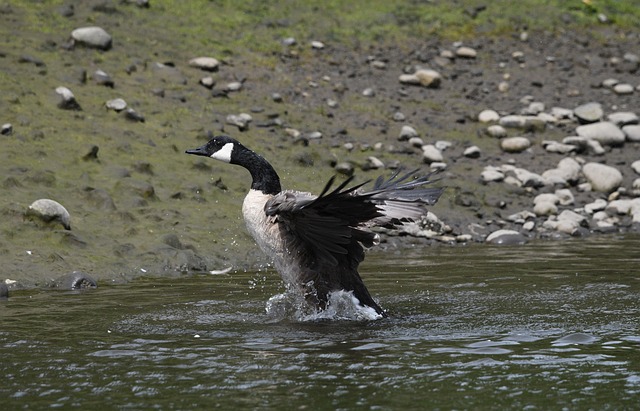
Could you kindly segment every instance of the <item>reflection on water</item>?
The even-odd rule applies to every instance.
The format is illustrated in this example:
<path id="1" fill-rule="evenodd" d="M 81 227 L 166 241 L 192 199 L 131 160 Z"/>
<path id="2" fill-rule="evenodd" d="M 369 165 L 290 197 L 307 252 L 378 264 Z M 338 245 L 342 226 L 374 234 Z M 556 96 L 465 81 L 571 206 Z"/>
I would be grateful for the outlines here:
<path id="1" fill-rule="evenodd" d="M 311 408 L 315 409 L 520 408 L 537 409 L 634 408 L 640 394 L 640 238 L 631 237 L 540 243 L 511 248 L 482 246 L 429 248 L 370 255 L 361 270 L 371 291 L 392 316 L 378 321 L 270 322 L 264 310 L 268 298 L 283 291 L 275 273 L 231 273 L 219 275 L 191 275 L 180 278 L 140 280 L 127 285 L 105 286 L 86 292 L 25 291 L 0 302 L 0 394 L 7 409 L 55 407 L 164 408 Z"/>

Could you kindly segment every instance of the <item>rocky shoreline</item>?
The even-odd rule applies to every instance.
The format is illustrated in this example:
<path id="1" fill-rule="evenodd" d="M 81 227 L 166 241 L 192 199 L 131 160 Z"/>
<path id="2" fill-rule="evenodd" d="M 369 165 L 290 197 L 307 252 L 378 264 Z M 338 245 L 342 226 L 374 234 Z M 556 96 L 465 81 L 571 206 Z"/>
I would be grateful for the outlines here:
<path id="1" fill-rule="evenodd" d="M 436 184 L 448 187 L 441 200 L 422 221 L 388 233 L 387 244 L 472 243 L 522 244 L 534 238 L 555 239 L 603 233 L 636 232 L 640 229 L 640 88 L 639 35 L 604 26 L 592 33 L 529 33 L 523 29 L 506 38 L 476 38 L 454 43 L 438 39 L 416 39 L 410 44 L 380 44 L 350 48 L 329 39 L 272 38 L 281 50 L 272 56 L 234 50 L 231 56 L 208 54 L 209 47 L 181 47 L 180 39 L 158 31 L 146 18 L 125 27 L 113 22 L 123 14 L 79 8 L 59 11 L 56 30 L 41 32 L 25 27 L 20 9 L 2 9 L 10 28 L 24 34 L 0 50 L 0 64 L 5 72 L 1 135 L 3 187 L 8 193 L 2 206 L 4 239 L 0 241 L 0 251 L 8 261 L 0 276 L 11 289 L 56 284 L 76 284 L 77 273 L 87 273 L 87 283 L 127 281 L 138 276 L 266 267 L 268 263 L 254 248 L 239 218 L 239 205 L 248 186 L 248 175 L 183 156 L 182 152 L 207 138 L 207 132 L 231 134 L 268 158 L 281 173 L 284 185 L 318 192 L 332 174 L 355 174 L 360 182 L 400 168 L 439 171 Z M 149 48 L 145 36 L 166 36 Z M 131 2 L 113 7 L 120 12 L 136 5 Z M 90 14 L 94 25 L 83 25 Z M 140 13 L 157 13 L 152 6 Z"/>

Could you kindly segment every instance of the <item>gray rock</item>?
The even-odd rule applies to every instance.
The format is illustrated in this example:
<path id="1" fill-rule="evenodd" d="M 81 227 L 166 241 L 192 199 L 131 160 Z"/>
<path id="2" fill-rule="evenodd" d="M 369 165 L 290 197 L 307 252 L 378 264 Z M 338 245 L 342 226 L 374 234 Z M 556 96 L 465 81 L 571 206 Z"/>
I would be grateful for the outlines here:
<path id="1" fill-rule="evenodd" d="M 632 112 L 616 112 L 608 115 L 607 120 L 615 124 L 620 127 L 622 127 L 626 125 L 637 124 L 640 122 L 638 115 Z"/>
<path id="2" fill-rule="evenodd" d="M 27 209 L 26 216 L 37 218 L 47 223 L 54 222 L 60 222 L 66 230 L 70 230 L 70 216 L 66 208 L 56 201 L 49 199 L 39 199 L 32 203 Z"/>
<path id="3" fill-rule="evenodd" d="M 600 121 L 603 118 L 604 112 L 600 103 L 592 102 L 576 107 L 574 110 L 574 114 L 578 119 L 582 123 L 592 123 Z"/>
<path id="4" fill-rule="evenodd" d="M 209 71 L 213 72 L 218 70 L 220 64 L 218 60 L 212 57 L 197 57 L 189 60 L 189 66 L 198 68 L 205 71 Z"/>
<path id="5" fill-rule="evenodd" d="M 576 133 L 580 136 L 597 141 L 603 145 L 607 145 L 614 146 L 623 144 L 625 140 L 625 133 L 613 123 L 605 121 L 579 126 L 576 129 Z"/>
<path id="6" fill-rule="evenodd" d="M 623 177 L 619 170 L 613 167 L 598 163 L 592 163 L 588 163 L 583 166 L 582 171 L 593 190 L 607 193 L 613 191 L 621 185 L 623 180 Z"/>
<path id="7" fill-rule="evenodd" d="M 86 27 L 76 29 L 72 31 L 71 36 L 75 44 L 80 44 L 88 47 L 101 49 L 104 50 L 109 50 L 112 46 L 112 37 L 104 29 L 94 26 Z"/>
<path id="8" fill-rule="evenodd" d="M 622 130 L 625 135 L 627 141 L 632 142 L 640 142 L 640 125 L 627 125 L 623 127 L 622 126 Z"/>
<path id="9" fill-rule="evenodd" d="M 516 153 L 521 152 L 527 149 L 532 145 L 529 139 L 525 137 L 509 137 L 511 138 L 506 138 L 502 140 L 500 145 L 502 149 L 506 152 L 512 153 Z"/>

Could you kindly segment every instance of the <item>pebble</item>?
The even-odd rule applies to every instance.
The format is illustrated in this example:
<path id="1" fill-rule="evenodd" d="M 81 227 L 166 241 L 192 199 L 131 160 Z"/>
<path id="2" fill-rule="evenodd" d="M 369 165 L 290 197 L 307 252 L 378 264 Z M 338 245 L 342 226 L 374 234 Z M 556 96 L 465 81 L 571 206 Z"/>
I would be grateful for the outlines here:
<path id="1" fill-rule="evenodd" d="M 575 159 L 568 157 L 561 160 L 556 168 L 544 171 L 541 176 L 545 182 L 545 185 L 557 185 L 555 184 L 563 185 L 572 184 L 578 181 L 581 170 L 581 166 Z"/>
<path id="2" fill-rule="evenodd" d="M 574 118 L 574 114 L 573 110 L 559 107 L 553 107 L 551 110 L 551 115 L 557 119 L 558 120 L 573 120 Z"/>
<path id="3" fill-rule="evenodd" d="M 116 85 L 111 77 L 111 76 L 102 70 L 99 69 L 94 72 L 93 77 L 93 78 L 96 83 L 96 84 L 101 85 L 112 88 Z"/>
<path id="4" fill-rule="evenodd" d="M 323 42 L 319 41 L 312 41 L 311 43 L 311 47 L 314 49 L 319 49 L 317 50 L 323 49 L 325 48 L 325 44 Z"/>
<path id="5" fill-rule="evenodd" d="M 513 230 L 500 229 L 491 233 L 486 237 L 485 242 L 498 245 L 521 245 L 526 243 L 527 241 L 526 237 L 517 231 Z"/>
<path id="6" fill-rule="evenodd" d="M 425 145 L 424 141 L 419 137 L 410 137 L 408 141 L 411 146 L 415 147 L 420 148 L 424 145 Z"/>
<path id="7" fill-rule="evenodd" d="M 545 129 L 546 123 L 541 119 L 535 116 L 525 115 L 509 115 L 500 118 L 499 123 L 502 126 L 506 128 L 513 128 L 534 131 L 541 131 Z"/>
<path id="8" fill-rule="evenodd" d="M 594 140 L 604 145 L 614 146 L 623 144 L 625 140 L 625 133 L 617 126 L 613 122 L 604 121 L 580 126 L 576 128 L 577 135 L 589 139 Z"/>
<path id="9" fill-rule="evenodd" d="M 243 85 L 243 83 L 238 81 L 234 81 L 236 82 L 231 82 L 227 84 L 226 85 L 224 88 L 225 91 L 230 92 L 236 92 L 241 90 Z"/>
<path id="10" fill-rule="evenodd" d="M 195 57 L 188 62 L 189 66 L 201 69 L 201 70 L 213 72 L 218 70 L 220 64 L 218 60 L 212 57 Z"/>
<path id="11" fill-rule="evenodd" d="M 412 127 L 407 125 L 403 125 L 401 129 L 398 140 L 399 139 L 401 141 L 405 141 L 411 139 L 409 138 L 418 137 L 419 135 L 416 130 Z"/>
<path id="12" fill-rule="evenodd" d="M 640 160 L 636 160 L 631 164 L 631 168 L 638 174 L 640 174 Z"/>
<path id="13" fill-rule="evenodd" d="M 403 74 L 399 76 L 399 81 L 404 84 L 419 85 L 430 88 L 439 88 L 442 78 L 439 72 L 429 69 L 419 69 L 413 74 Z"/>
<path id="14" fill-rule="evenodd" d="M 127 103 L 121 98 L 115 98 L 117 99 L 113 99 L 106 102 L 106 107 L 113 110 L 117 112 L 119 112 L 127 108 Z"/>
<path id="15" fill-rule="evenodd" d="M 244 131 L 248 129 L 249 123 L 253 120 L 251 115 L 245 113 L 241 113 L 237 115 L 231 114 L 226 117 L 227 124 L 233 125 L 237 127 L 240 131 Z"/>
<path id="16" fill-rule="evenodd" d="M 607 120 L 613 123 L 619 127 L 622 127 L 626 125 L 636 124 L 640 123 L 640 119 L 639 119 L 638 115 L 632 112 L 615 112 L 607 115 Z"/>
<path id="17" fill-rule="evenodd" d="M 608 203 L 606 200 L 602 199 L 596 199 L 596 200 L 592 202 L 585 205 L 584 208 L 585 212 L 589 214 L 594 214 L 599 211 L 601 211 L 605 209 Z"/>
<path id="18" fill-rule="evenodd" d="M 104 50 L 109 50 L 112 46 L 112 36 L 100 27 L 94 26 L 90 27 L 86 27 L 78 28 L 72 31 L 71 37 L 74 42 L 88 47 L 101 49 Z"/>
<path id="19" fill-rule="evenodd" d="M 582 123 L 592 123 L 600 121 L 604 117 L 604 112 L 600 103 L 592 102 L 576 107 L 574 110 L 574 114 L 578 119 Z"/>
<path id="20" fill-rule="evenodd" d="M 626 95 L 631 94 L 634 92 L 634 88 L 631 84 L 625 83 L 619 83 L 614 86 L 614 92 L 619 95 Z"/>
<path id="21" fill-rule="evenodd" d="M 487 134 L 491 136 L 492 137 L 499 138 L 503 138 L 507 136 L 508 135 L 506 130 L 503 126 L 499 125 L 495 124 L 497 125 L 492 125 L 487 128 Z"/>
<path id="22" fill-rule="evenodd" d="M 586 224 L 586 217 L 583 216 L 573 211 L 569 210 L 564 210 L 558 215 L 557 220 L 557 224 L 555 228 L 557 231 L 566 233 L 567 234 L 574 235 L 577 229 L 581 226 Z"/>
<path id="23" fill-rule="evenodd" d="M 474 145 L 469 147 L 464 150 L 463 155 L 468 158 L 479 158 L 481 155 L 481 151 L 479 147 Z"/>
<path id="24" fill-rule="evenodd" d="M 591 162 L 584 165 L 582 171 L 593 190 L 606 193 L 611 192 L 618 188 L 622 183 L 623 177 L 619 170 L 610 166 L 598 163 Z"/>
<path id="25" fill-rule="evenodd" d="M 452 143 L 448 141 L 444 140 L 437 140 L 434 145 L 437 149 L 441 151 L 445 151 L 446 150 L 452 146 Z"/>
<path id="26" fill-rule="evenodd" d="M 553 215 L 557 214 L 558 210 L 557 205 L 551 202 L 542 201 L 534 204 L 533 212 L 538 216 L 544 216 Z"/>
<path id="27" fill-rule="evenodd" d="M 457 57 L 473 59 L 477 57 L 477 51 L 474 49 L 470 47 L 463 46 L 458 48 L 457 48 L 455 53 Z"/>
<path id="28" fill-rule="evenodd" d="M 574 204 L 575 200 L 575 198 L 573 194 L 570 189 L 560 189 L 555 191 L 555 195 L 558 197 L 560 206 L 561 205 L 566 206 Z"/>
<path id="29" fill-rule="evenodd" d="M 385 167 L 384 163 L 379 159 L 378 158 L 373 156 L 369 156 L 367 159 L 367 163 L 366 168 L 369 169 L 381 169 Z"/>
<path id="30" fill-rule="evenodd" d="M 500 120 L 500 115 L 494 110 L 487 109 L 482 111 L 478 114 L 478 121 L 482 123 L 496 122 Z"/>
<path id="31" fill-rule="evenodd" d="M 33 202 L 28 208 L 26 215 L 36 217 L 47 223 L 52 222 L 60 222 L 66 230 L 70 230 L 70 216 L 66 208 L 56 201 L 49 199 L 40 199 Z"/>
<path id="32" fill-rule="evenodd" d="M 502 149 L 506 152 L 512 153 L 516 153 L 521 152 L 527 149 L 532 145 L 529 139 L 525 137 L 509 137 L 511 138 L 506 138 L 502 140 L 500 145 Z"/>
<path id="33" fill-rule="evenodd" d="M 578 147 L 574 145 L 551 141 L 546 140 L 542 142 L 543 148 L 548 152 L 554 153 L 565 154 L 571 153 L 577 151 Z"/>
<path id="34" fill-rule="evenodd" d="M 13 132 L 13 125 L 10 123 L 4 123 L 0 128 L 0 135 L 11 135 Z"/>
<path id="35" fill-rule="evenodd" d="M 423 155 L 423 159 L 425 163 L 430 164 L 436 162 L 442 162 L 444 158 L 440 150 L 439 150 L 433 145 L 423 145 L 422 148 Z"/>
<path id="36" fill-rule="evenodd" d="M 640 142 L 640 125 L 627 125 L 622 127 L 622 130 L 625 135 L 627 141 L 632 142 Z"/>
<path id="37" fill-rule="evenodd" d="M 505 174 L 499 169 L 495 167 L 491 166 L 486 166 L 481 174 L 481 178 L 483 182 L 497 182 L 505 180 Z"/>
<path id="38" fill-rule="evenodd" d="M 522 168 L 515 168 L 509 172 L 513 172 L 516 178 L 520 183 L 524 187 L 540 187 L 544 185 L 544 179 L 539 175 Z"/>
<path id="39" fill-rule="evenodd" d="M 58 107 L 62 109 L 69 110 L 82 110 L 81 106 L 80 106 L 71 90 L 65 87 L 61 86 L 56 88 L 56 92 L 61 98 L 60 102 L 58 103 Z"/>

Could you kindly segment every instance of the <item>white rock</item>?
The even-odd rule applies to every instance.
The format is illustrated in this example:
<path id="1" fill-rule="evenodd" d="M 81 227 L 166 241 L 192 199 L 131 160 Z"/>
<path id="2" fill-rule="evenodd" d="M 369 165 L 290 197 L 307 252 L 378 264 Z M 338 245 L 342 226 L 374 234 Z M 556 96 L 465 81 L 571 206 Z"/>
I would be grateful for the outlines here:
<path id="1" fill-rule="evenodd" d="M 619 145 L 624 143 L 625 139 L 625 133 L 613 123 L 605 121 L 576 127 L 576 133 L 580 136 L 597 141 L 604 145 Z"/>
<path id="2" fill-rule="evenodd" d="M 559 107 L 553 107 L 551 110 L 551 115 L 555 117 L 558 120 L 572 120 L 574 117 L 573 110 L 568 109 Z"/>
<path id="3" fill-rule="evenodd" d="M 542 142 L 543 147 L 547 152 L 563 154 L 566 154 L 577 151 L 579 148 L 574 145 L 566 144 L 553 141 L 546 140 Z"/>
<path id="4" fill-rule="evenodd" d="M 587 148 L 590 153 L 594 155 L 603 155 L 607 152 L 606 151 L 598 141 L 590 139 L 588 139 L 587 142 Z"/>
<path id="5" fill-rule="evenodd" d="M 544 185 L 544 181 L 542 177 L 537 174 L 521 168 L 515 168 L 512 172 L 514 173 L 517 179 L 521 182 L 523 187 L 540 187 Z"/>
<path id="6" fill-rule="evenodd" d="M 408 140 L 413 137 L 418 137 L 419 135 L 416 130 L 412 127 L 407 125 L 403 125 L 401 129 L 399 136 L 399 140 L 402 141 Z"/>
<path id="7" fill-rule="evenodd" d="M 505 176 L 503 172 L 501 170 L 491 166 L 487 166 L 482 172 L 481 175 L 481 179 L 485 182 L 498 182 L 504 180 Z"/>
<path id="8" fill-rule="evenodd" d="M 540 202 L 539 202 L 534 205 L 533 212 L 538 216 L 544 216 L 553 215 L 557 214 L 558 210 L 557 206 L 553 203 L 544 201 Z"/>
<path id="9" fill-rule="evenodd" d="M 448 141 L 444 140 L 439 140 L 435 142 L 435 146 L 438 150 L 443 151 L 444 151 L 446 150 L 452 146 L 452 143 Z"/>
<path id="10" fill-rule="evenodd" d="M 620 127 L 627 125 L 636 124 L 640 122 L 638 115 L 632 112 L 615 112 L 607 115 L 607 120 L 615 124 Z"/>
<path id="11" fill-rule="evenodd" d="M 83 44 L 88 47 L 96 48 L 104 50 L 110 49 L 112 45 L 112 37 L 102 28 L 94 26 L 78 28 L 72 31 L 71 37 L 75 43 Z"/>
<path id="12" fill-rule="evenodd" d="M 534 197 L 533 203 L 536 204 L 541 203 L 545 203 L 558 204 L 560 201 L 560 199 L 556 194 L 552 193 L 543 193 Z"/>
<path id="13" fill-rule="evenodd" d="M 323 49 L 325 48 L 325 44 L 323 42 L 317 41 L 312 41 L 311 43 L 311 47 L 315 49 Z"/>
<path id="14" fill-rule="evenodd" d="M 478 121 L 482 123 L 496 122 L 499 121 L 500 117 L 498 113 L 495 110 L 487 109 L 485 110 L 484 110 L 478 114 Z"/>
<path id="15" fill-rule="evenodd" d="M 528 221 L 524 223 L 522 227 L 524 231 L 532 231 L 535 227 L 535 222 L 533 221 Z"/>
<path id="16" fill-rule="evenodd" d="M 613 191 L 621 185 L 623 180 L 623 177 L 619 170 L 613 167 L 598 163 L 592 163 L 588 163 L 583 166 L 582 170 L 587 180 L 591 185 L 593 190 L 603 192 L 609 192 Z"/>
<path id="17" fill-rule="evenodd" d="M 441 152 L 433 145 L 425 145 L 422 147 L 423 155 L 423 159 L 426 163 L 430 164 L 434 162 L 442 162 L 444 158 Z"/>
<path id="18" fill-rule="evenodd" d="M 474 145 L 469 147 L 464 150 L 463 154 L 465 157 L 472 158 L 478 158 L 481 156 L 481 152 L 480 148 Z"/>
<path id="19" fill-rule="evenodd" d="M 227 83 L 223 90 L 225 90 L 229 92 L 236 92 L 241 90 L 243 85 L 243 83 L 238 81 L 233 81 L 235 82 L 231 82 Z"/>
<path id="20" fill-rule="evenodd" d="M 623 131 L 626 137 L 626 140 L 632 142 L 640 142 L 640 125 L 627 125 L 622 127 L 622 131 Z"/>
<path id="21" fill-rule="evenodd" d="M 584 208 L 585 212 L 589 214 L 595 214 L 596 212 L 604 210 L 608 204 L 606 200 L 602 199 L 596 199 L 596 200 L 592 202 L 585 205 Z"/>
<path id="22" fill-rule="evenodd" d="M 585 223 L 586 221 L 586 217 L 579 214 L 573 211 L 569 210 L 564 210 L 558 215 L 557 222 L 569 222 L 575 225 L 576 228 Z"/>
<path id="23" fill-rule="evenodd" d="M 372 156 L 367 157 L 367 161 L 369 168 L 374 169 L 379 169 L 384 168 L 384 163 L 376 157 Z"/>
<path id="24" fill-rule="evenodd" d="M 430 169 L 433 171 L 437 171 L 444 170 L 447 168 L 447 164 L 443 162 L 433 162 L 431 163 L 430 164 Z"/>
<path id="25" fill-rule="evenodd" d="M 487 134 L 488 134 L 493 137 L 499 138 L 503 138 L 507 136 L 507 132 L 505 128 L 502 126 L 495 124 L 497 125 L 492 125 L 487 128 Z"/>
<path id="26" fill-rule="evenodd" d="M 488 243 L 498 243 L 521 244 L 526 242 L 526 238 L 522 234 L 517 231 L 513 230 L 500 229 L 491 233 L 486 237 L 485 241 Z"/>
<path id="27" fill-rule="evenodd" d="M 541 119 L 535 116 L 525 115 L 509 115 L 500 118 L 499 123 L 502 126 L 506 128 L 513 128 L 529 130 L 543 130 L 545 127 L 545 122 Z"/>
<path id="28" fill-rule="evenodd" d="M 424 145 L 425 145 L 423 140 L 419 137 L 410 137 L 408 141 L 411 146 L 415 147 L 420 148 Z"/>
<path id="29" fill-rule="evenodd" d="M 501 147 L 505 152 L 514 153 L 521 152 L 527 149 L 532 145 L 529 139 L 525 137 L 511 137 L 501 140 Z"/>
<path id="30" fill-rule="evenodd" d="M 638 161 L 634 161 L 631 165 L 631 168 L 638 174 L 640 174 L 640 160 L 636 160 Z"/>
<path id="31" fill-rule="evenodd" d="M 252 120 L 251 114 L 243 113 L 238 114 L 240 115 L 229 114 L 226 119 L 227 123 L 236 126 L 241 130 L 246 130 L 249 124 Z"/>
<path id="32" fill-rule="evenodd" d="M 587 123 L 591 123 L 596 122 L 601 120 L 604 114 L 601 104 L 593 102 L 591 103 L 584 104 L 574 109 L 574 115 L 583 122 Z"/>
<path id="33" fill-rule="evenodd" d="M 219 67 L 219 61 L 212 57 L 198 57 L 190 60 L 189 65 L 193 67 L 199 68 L 206 71 L 217 71 Z"/>
<path id="34" fill-rule="evenodd" d="M 81 106 L 80 106 L 71 90 L 65 87 L 61 86 L 56 88 L 56 92 L 61 98 L 60 102 L 58 103 L 58 107 L 62 109 L 69 110 L 81 110 Z"/>
<path id="35" fill-rule="evenodd" d="M 619 83 L 614 86 L 614 91 L 616 94 L 623 95 L 631 94 L 634 92 L 634 88 L 631 84 L 625 83 Z"/>
<path id="36" fill-rule="evenodd" d="M 66 208 L 56 201 L 49 199 L 39 199 L 32 203 L 27 210 L 27 215 L 36 217 L 46 222 L 51 222 L 56 221 L 61 223 L 65 229 L 70 230 L 70 216 Z"/>
<path id="37" fill-rule="evenodd" d="M 574 204 L 575 199 L 570 189 L 562 189 L 554 191 L 556 196 L 557 196 L 559 200 L 559 204 L 565 206 L 569 205 Z"/>
<path id="38" fill-rule="evenodd" d="M 117 112 L 119 112 L 127 108 L 127 103 L 121 98 L 117 98 L 108 101 L 105 103 L 106 107 Z"/>
<path id="39" fill-rule="evenodd" d="M 456 50 L 456 56 L 463 58 L 476 58 L 477 54 L 476 50 L 472 48 L 464 46 L 460 47 Z"/>

